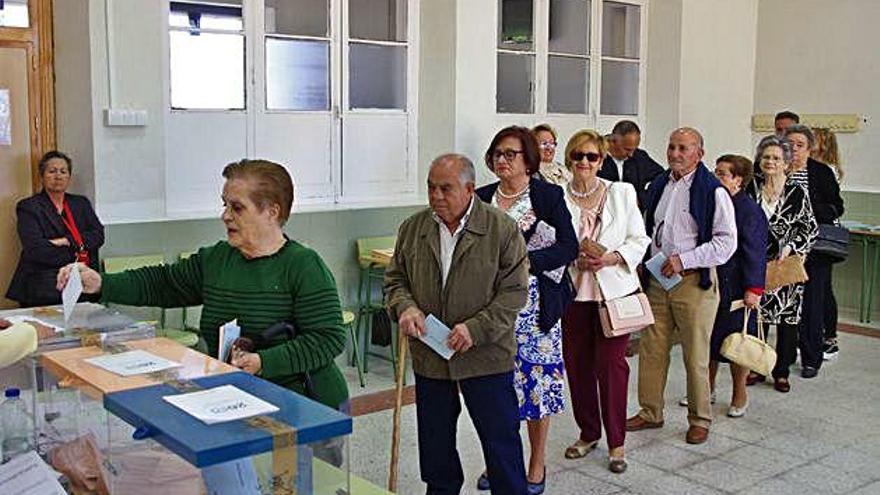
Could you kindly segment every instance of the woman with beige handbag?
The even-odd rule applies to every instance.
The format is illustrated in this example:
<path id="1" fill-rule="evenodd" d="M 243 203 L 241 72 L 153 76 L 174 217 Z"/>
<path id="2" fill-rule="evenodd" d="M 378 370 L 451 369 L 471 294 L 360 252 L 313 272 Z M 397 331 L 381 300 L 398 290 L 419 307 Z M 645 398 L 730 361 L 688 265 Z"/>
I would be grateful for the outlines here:
<path id="1" fill-rule="evenodd" d="M 771 272 L 791 263 L 790 256 L 805 257 L 815 241 L 819 229 L 812 210 L 807 190 L 786 175 L 792 160 L 791 145 L 786 139 L 768 135 L 758 146 L 756 159 L 760 164 L 760 172 L 751 191 L 768 219 L 769 227 L 767 254 L 769 280 Z M 764 293 L 761 302 L 761 315 L 766 329 L 766 325 L 776 325 L 778 333 L 776 346 L 777 362 L 773 370 L 774 389 L 785 394 L 790 390 L 789 369 L 795 360 L 804 289 L 803 280 L 790 268 L 778 277 L 784 285 Z"/>
<path id="2" fill-rule="evenodd" d="M 602 136 L 591 130 L 583 130 L 574 134 L 565 148 L 565 164 L 574 177 L 567 186 L 565 198 L 580 245 L 578 260 L 569 268 L 576 291 L 575 299 L 568 307 L 563 318 L 563 355 L 571 392 L 573 412 L 580 431 L 579 438 L 565 450 L 565 457 L 572 460 L 583 457 L 598 445 L 604 423 L 609 454 L 609 470 L 620 474 L 628 468 L 624 455 L 624 446 L 629 368 L 625 358 L 629 333 L 653 316 L 646 298 L 642 295 L 636 269 L 650 243 L 637 205 L 636 192 L 632 185 L 622 182 L 613 183 L 596 177 L 606 154 L 606 144 Z M 606 308 L 606 329 L 600 319 L 600 307 L 604 304 Z"/>
<path id="3" fill-rule="evenodd" d="M 710 386 L 713 398 L 715 394 L 715 380 L 720 363 L 730 363 L 733 392 L 727 413 L 728 417 L 743 417 L 749 404 L 746 386 L 749 368 L 727 359 L 722 352 L 722 343 L 742 326 L 753 336 L 758 333 L 755 315 L 749 316 L 750 310 L 757 308 L 764 290 L 768 229 L 768 222 L 760 207 L 745 191 L 753 179 L 753 165 L 750 159 L 735 155 L 724 155 L 716 160 L 715 175 L 732 196 L 737 228 L 737 249 L 732 257 L 717 269 L 720 299 L 710 343 Z M 742 299 L 745 308 L 731 309 L 731 302 Z"/>

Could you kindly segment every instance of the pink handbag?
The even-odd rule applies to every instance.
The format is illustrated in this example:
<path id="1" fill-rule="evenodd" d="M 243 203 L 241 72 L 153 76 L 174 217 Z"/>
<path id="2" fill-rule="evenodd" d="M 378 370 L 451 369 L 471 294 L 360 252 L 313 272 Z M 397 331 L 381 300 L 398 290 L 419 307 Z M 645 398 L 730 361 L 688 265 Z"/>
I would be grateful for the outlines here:
<path id="1" fill-rule="evenodd" d="M 623 336 L 640 330 L 654 323 L 654 316 L 648 298 L 642 291 L 630 295 L 609 300 L 599 301 L 599 317 L 604 335 L 608 338 Z"/>

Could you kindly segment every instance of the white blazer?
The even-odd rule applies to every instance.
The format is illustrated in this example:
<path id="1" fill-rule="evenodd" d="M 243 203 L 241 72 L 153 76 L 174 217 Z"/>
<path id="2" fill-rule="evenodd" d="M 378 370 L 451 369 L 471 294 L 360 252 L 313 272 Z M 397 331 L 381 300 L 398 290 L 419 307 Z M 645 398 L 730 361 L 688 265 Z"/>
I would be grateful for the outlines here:
<path id="1" fill-rule="evenodd" d="M 596 274 L 597 280 L 605 299 L 611 299 L 621 297 L 636 291 L 640 286 L 636 268 L 641 262 L 651 240 L 646 234 L 643 218 L 638 208 L 635 189 L 631 184 L 624 182 L 612 182 L 599 178 L 608 187 L 606 200 L 601 216 L 600 230 L 597 241 L 611 252 L 617 251 L 623 258 L 625 263 L 600 269 Z M 565 200 L 570 212 L 575 233 L 580 238 L 581 224 L 581 209 L 573 200 L 566 186 Z M 578 271 L 574 263 L 569 268 L 573 280 L 577 279 Z"/>

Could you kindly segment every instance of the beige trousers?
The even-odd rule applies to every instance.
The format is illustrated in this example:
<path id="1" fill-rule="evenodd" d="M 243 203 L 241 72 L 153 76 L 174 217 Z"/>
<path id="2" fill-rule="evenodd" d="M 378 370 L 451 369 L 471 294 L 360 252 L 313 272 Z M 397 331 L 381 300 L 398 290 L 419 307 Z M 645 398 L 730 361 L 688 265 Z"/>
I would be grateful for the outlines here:
<path id="1" fill-rule="evenodd" d="M 639 351 L 638 396 L 641 409 L 639 415 L 648 422 L 659 422 L 664 420 L 664 397 L 674 332 L 679 332 L 687 378 L 688 420 L 690 425 L 708 428 L 712 419 L 708 373 L 710 358 L 710 339 L 719 300 L 716 272 L 712 268 L 711 273 L 712 287 L 706 291 L 699 287 L 699 273 L 685 275 L 679 285 L 667 292 L 652 278 L 647 293 L 655 319 L 655 324 L 648 327 L 641 334 Z"/>

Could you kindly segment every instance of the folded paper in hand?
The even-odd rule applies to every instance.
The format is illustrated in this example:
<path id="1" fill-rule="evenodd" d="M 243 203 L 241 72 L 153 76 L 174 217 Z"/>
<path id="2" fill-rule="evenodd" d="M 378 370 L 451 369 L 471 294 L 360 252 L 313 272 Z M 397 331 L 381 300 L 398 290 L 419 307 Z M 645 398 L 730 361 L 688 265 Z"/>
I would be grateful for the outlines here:
<path id="1" fill-rule="evenodd" d="M 667 260 L 667 256 L 662 252 L 659 252 L 645 263 L 645 266 L 658 282 L 660 283 L 664 290 L 668 291 L 681 282 L 682 278 L 680 274 L 675 274 L 671 277 L 667 277 L 662 274 L 662 268 Z"/>
<path id="2" fill-rule="evenodd" d="M 556 243 L 556 232 L 554 227 L 548 224 L 543 221 L 539 221 L 527 245 L 527 250 L 531 252 L 549 247 Z M 543 272 L 543 274 L 555 282 L 560 284 L 567 266 L 563 265 L 555 269 Z"/>
<path id="3" fill-rule="evenodd" d="M 430 314 L 426 317 L 425 324 L 425 335 L 418 336 L 420 340 L 436 352 L 442 357 L 447 360 L 451 358 L 455 351 L 449 348 L 447 344 L 448 338 L 451 331 L 445 324 L 434 316 Z"/>

